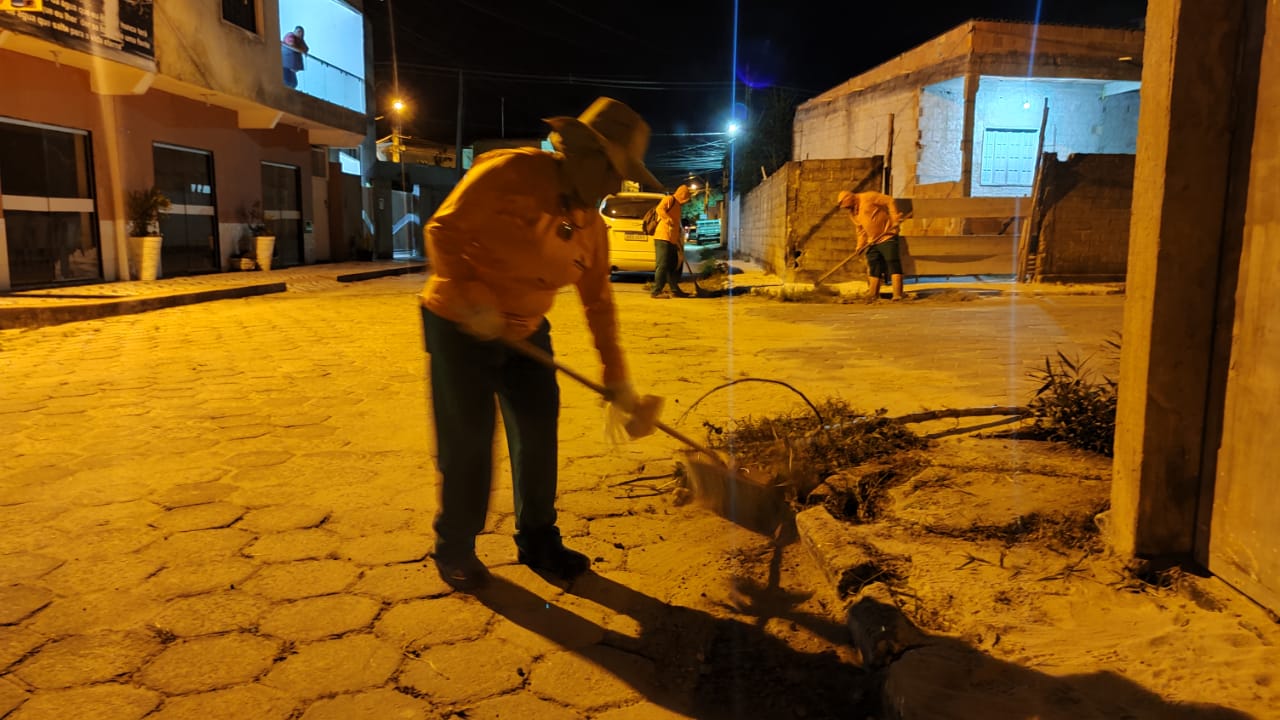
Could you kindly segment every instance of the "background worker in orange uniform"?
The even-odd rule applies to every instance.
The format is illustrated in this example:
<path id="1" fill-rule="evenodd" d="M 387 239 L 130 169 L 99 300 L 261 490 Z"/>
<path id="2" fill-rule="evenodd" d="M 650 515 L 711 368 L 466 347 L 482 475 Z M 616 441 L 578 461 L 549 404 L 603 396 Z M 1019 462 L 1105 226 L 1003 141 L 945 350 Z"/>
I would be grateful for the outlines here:
<path id="1" fill-rule="evenodd" d="M 498 150 L 482 155 L 425 226 L 425 237 L 434 272 L 421 297 L 441 486 L 434 559 L 444 581 L 463 591 L 483 586 L 490 574 L 475 554 L 475 538 L 484 528 L 491 485 L 495 395 L 500 405 L 512 463 L 518 561 L 567 581 L 589 569 L 589 558 L 563 546 L 556 516 L 559 390 L 554 370 L 520 353 L 501 340 L 524 340 L 551 355 L 550 325 L 545 317 L 560 287 L 575 285 L 603 367 L 603 384 L 610 389 L 612 409 L 625 418 L 635 411 L 637 401 L 618 342 L 606 230 L 598 210 L 602 197 L 618 190 L 624 178 L 662 187 L 642 163 L 651 130 L 628 105 L 601 97 L 578 117 L 547 118 L 556 153 L 526 148 Z"/>
<path id="2" fill-rule="evenodd" d="M 838 196 L 838 206 L 846 210 L 856 229 L 857 237 L 856 252 L 866 251 L 869 290 L 867 299 L 870 303 L 878 300 L 882 279 L 887 274 L 892 283 L 892 297 L 895 301 L 903 299 L 903 272 L 900 256 L 900 243 L 899 228 L 904 216 L 898 209 L 891 196 L 875 191 L 856 193 L 841 191 Z"/>
<path id="3" fill-rule="evenodd" d="M 682 214 L 683 205 L 691 200 L 691 192 L 688 186 L 681 184 L 672 194 L 665 197 L 659 202 L 658 209 L 659 223 L 655 235 L 655 264 L 654 285 L 651 296 L 655 298 L 667 297 L 665 287 L 669 285 L 671 295 L 678 297 L 690 297 L 689 293 L 682 290 L 678 283 L 681 276 L 684 236 Z"/>

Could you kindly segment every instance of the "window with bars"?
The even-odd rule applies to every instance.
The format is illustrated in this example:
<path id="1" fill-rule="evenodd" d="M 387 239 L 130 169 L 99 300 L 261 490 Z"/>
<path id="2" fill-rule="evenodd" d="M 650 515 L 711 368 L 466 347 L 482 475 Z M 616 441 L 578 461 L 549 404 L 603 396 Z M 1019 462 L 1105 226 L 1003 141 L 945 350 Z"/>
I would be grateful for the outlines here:
<path id="1" fill-rule="evenodd" d="M 224 19 L 253 33 L 257 33 L 256 0 L 222 0 L 222 10 Z"/>
<path id="2" fill-rule="evenodd" d="M 1034 184 L 1035 156 L 1038 143 L 1038 131 L 1022 129 L 988 129 L 984 131 L 981 163 L 980 183 L 985 186 L 1008 186 L 1029 188 Z"/>

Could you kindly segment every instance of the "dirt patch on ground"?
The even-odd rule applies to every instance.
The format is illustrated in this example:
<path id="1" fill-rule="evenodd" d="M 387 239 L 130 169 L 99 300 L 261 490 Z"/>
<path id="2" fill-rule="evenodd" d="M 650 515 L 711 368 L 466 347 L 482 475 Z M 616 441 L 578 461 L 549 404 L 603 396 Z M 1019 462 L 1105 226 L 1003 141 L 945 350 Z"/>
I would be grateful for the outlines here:
<path id="1" fill-rule="evenodd" d="M 965 437 L 934 442 L 928 450 L 905 453 L 842 474 L 843 481 L 823 483 L 832 493 L 820 499 L 822 508 L 847 507 L 840 488 L 852 488 L 857 507 L 876 507 L 876 512 L 837 515 L 846 523 L 848 543 L 862 544 L 886 573 L 842 588 L 850 603 L 878 586 L 909 621 L 931 638 L 927 645 L 947 648 L 940 656 L 892 665 L 887 693 L 911 697 L 918 708 L 949 708 L 947 717 L 978 717 L 991 710 L 993 701 L 1025 700 L 1024 707 L 1040 707 L 1038 717 L 1240 717 L 1224 707 L 1267 718 L 1279 704 L 1280 628 L 1267 613 L 1215 580 L 1177 571 L 1150 572 L 1110 553 L 1104 537 L 1110 488 L 1110 459 L 1054 443 Z M 979 687 L 960 697 L 953 691 L 974 679 L 971 672 L 996 674 L 987 681 L 1006 686 L 996 692 Z M 877 498 L 869 503 L 861 496 L 874 492 Z"/>
<path id="2" fill-rule="evenodd" d="M 1111 553 L 1105 536 L 1110 496 L 1111 458 L 1054 442 L 966 436 L 927 441 L 887 417 L 825 403 L 796 415 L 739 421 L 733 429 L 708 427 L 709 438 L 723 451 L 732 451 L 742 477 L 773 490 L 772 498 L 796 513 L 824 512 L 843 528 L 840 541 L 826 541 L 827 579 L 849 608 L 871 596 L 913 628 L 913 641 L 885 645 L 883 700 L 887 717 L 987 717 L 997 707 L 1034 707 L 1041 718 L 1180 717 L 1268 717 L 1280 701 L 1280 627 L 1267 613 L 1217 581 L 1174 570 L 1154 572 Z M 732 640 L 715 650 L 731 661 Z M 735 681 L 726 675 L 716 685 Z"/>

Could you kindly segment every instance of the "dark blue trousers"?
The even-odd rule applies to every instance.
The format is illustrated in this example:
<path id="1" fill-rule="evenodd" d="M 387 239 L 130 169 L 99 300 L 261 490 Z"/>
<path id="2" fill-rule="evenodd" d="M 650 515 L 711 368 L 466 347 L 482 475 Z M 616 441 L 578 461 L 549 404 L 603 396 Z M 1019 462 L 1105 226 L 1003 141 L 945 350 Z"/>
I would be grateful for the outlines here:
<path id="1" fill-rule="evenodd" d="M 441 484 L 440 507 L 434 523 L 437 556 L 458 558 L 473 554 L 476 535 L 484 529 L 492 483 L 496 398 L 503 420 L 512 464 L 517 547 L 527 551 L 561 540 L 556 520 L 559 390 L 555 371 L 500 343 L 475 340 L 450 322 L 422 308 L 422 318 L 429 363 L 431 395 Z M 529 341 L 551 355 L 550 323 L 545 320 Z"/>

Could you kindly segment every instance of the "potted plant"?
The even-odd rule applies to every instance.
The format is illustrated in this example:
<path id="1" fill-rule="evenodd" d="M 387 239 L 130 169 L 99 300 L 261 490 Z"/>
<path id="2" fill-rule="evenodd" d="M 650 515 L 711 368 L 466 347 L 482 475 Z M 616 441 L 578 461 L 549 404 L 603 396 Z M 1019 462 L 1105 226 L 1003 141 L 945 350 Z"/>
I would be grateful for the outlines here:
<path id="1" fill-rule="evenodd" d="M 261 201 L 255 201 L 245 212 L 246 227 L 250 236 L 254 238 L 254 257 L 259 269 L 266 271 L 271 269 L 272 260 L 276 239 L 267 228 Z"/>
<path id="2" fill-rule="evenodd" d="M 142 190 L 128 192 L 127 205 L 129 241 L 132 268 L 138 280 L 151 281 L 160 276 L 160 260 L 162 239 L 159 228 L 159 214 L 171 206 L 171 202 L 157 187 L 153 186 Z"/>

